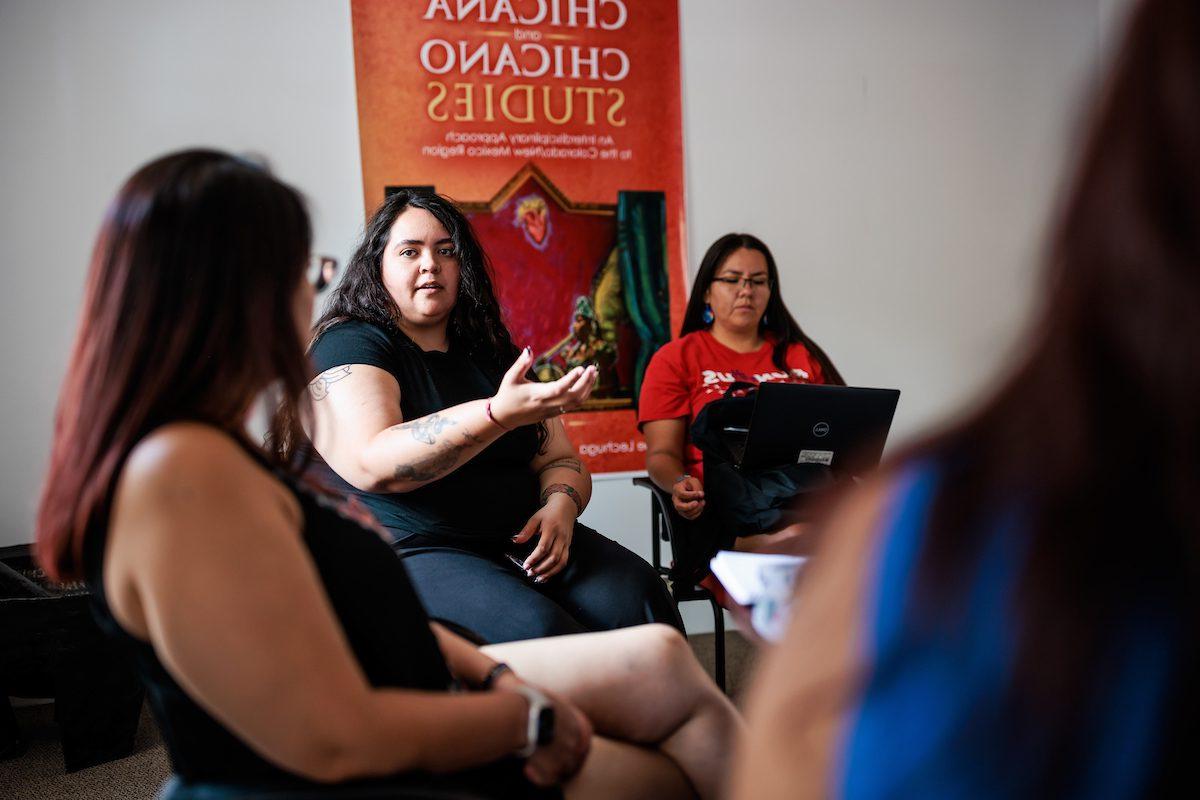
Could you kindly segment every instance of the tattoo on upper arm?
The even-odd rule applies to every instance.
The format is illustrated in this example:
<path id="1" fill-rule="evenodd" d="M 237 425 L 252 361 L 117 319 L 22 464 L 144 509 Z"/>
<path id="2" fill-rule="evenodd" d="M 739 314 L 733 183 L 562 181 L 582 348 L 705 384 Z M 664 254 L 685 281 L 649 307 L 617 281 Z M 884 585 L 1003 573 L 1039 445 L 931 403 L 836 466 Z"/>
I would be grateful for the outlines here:
<path id="1" fill-rule="evenodd" d="M 583 465 L 580 459 L 573 457 L 563 457 L 550 462 L 539 469 L 537 474 L 540 475 L 552 469 L 561 468 L 569 469 L 577 473 L 582 474 L 583 470 Z"/>
<path id="2" fill-rule="evenodd" d="M 581 497 L 576 489 L 568 484 L 560 483 L 555 483 L 545 488 L 542 492 L 539 500 L 544 507 L 550 496 L 555 493 L 565 493 L 574 503 L 577 510 L 577 517 L 582 514 L 583 508 L 583 502 Z"/>
<path id="3" fill-rule="evenodd" d="M 436 444 L 437 436 L 447 428 L 456 424 L 455 420 L 441 416 L 438 412 L 419 419 L 393 426 L 397 429 L 409 430 L 413 438 L 418 441 L 430 445 Z"/>
<path id="4" fill-rule="evenodd" d="M 351 365 L 344 365 L 327 370 L 321 373 L 309 383 L 308 388 L 314 401 L 320 401 L 327 398 L 331 385 L 351 375 Z"/>

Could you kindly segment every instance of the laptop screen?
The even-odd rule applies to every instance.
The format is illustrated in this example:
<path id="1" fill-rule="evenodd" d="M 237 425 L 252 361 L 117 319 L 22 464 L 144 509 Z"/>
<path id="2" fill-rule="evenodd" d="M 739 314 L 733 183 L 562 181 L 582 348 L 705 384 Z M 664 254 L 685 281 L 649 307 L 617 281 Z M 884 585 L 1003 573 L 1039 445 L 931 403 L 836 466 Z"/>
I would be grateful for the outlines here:
<path id="1" fill-rule="evenodd" d="M 821 464 L 830 467 L 837 477 L 859 476 L 874 468 L 879 462 L 900 395 L 899 390 L 784 383 L 765 383 L 760 385 L 740 462 L 741 468 L 761 468 L 799 463 Z"/>

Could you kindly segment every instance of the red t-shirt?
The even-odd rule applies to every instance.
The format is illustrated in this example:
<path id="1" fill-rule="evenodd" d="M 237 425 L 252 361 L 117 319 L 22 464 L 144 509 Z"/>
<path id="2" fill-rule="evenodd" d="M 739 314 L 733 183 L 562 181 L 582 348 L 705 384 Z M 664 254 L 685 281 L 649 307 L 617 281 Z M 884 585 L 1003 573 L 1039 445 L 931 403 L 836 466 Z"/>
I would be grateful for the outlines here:
<path id="1" fill-rule="evenodd" d="M 722 345 L 707 331 L 696 331 L 664 345 L 655 353 L 646 369 L 639 400 L 639 426 L 650 421 L 682 418 L 688 426 L 706 404 L 722 397 L 733 382 L 792 382 L 822 384 L 826 381 L 819 364 L 801 343 L 789 345 L 786 358 L 790 373 L 779 369 L 771 359 L 775 341 L 769 340 L 754 352 L 740 353 Z M 685 468 L 688 473 L 702 478 L 702 454 L 689 440 L 685 447 Z"/>

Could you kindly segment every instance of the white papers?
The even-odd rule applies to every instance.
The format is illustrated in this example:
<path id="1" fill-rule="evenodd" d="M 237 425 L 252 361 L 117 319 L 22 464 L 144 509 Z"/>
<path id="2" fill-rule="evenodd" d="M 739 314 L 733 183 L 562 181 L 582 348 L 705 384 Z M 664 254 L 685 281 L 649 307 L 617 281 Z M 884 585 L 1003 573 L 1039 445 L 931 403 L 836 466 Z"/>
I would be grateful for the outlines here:
<path id="1" fill-rule="evenodd" d="M 783 636 L 790 613 L 790 607 L 796 578 L 807 559 L 801 557 L 777 554 L 744 553 L 731 551 L 721 551 L 709 562 L 712 571 L 733 600 L 741 605 L 751 607 L 751 622 L 756 632 L 766 640 L 776 641 Z"/>
<path id="2" fill-rule="evenodd" d="M 759 597 L 773 592 L 778 589 L 784 589 L 790 592 L 796 573 L 805 562 L 805 558 L 790 555 L 749 553 L 730 551 L 719 551 L 710 563 L 710 568 L 732 598 L 741 605 L 753 605 Z"/>

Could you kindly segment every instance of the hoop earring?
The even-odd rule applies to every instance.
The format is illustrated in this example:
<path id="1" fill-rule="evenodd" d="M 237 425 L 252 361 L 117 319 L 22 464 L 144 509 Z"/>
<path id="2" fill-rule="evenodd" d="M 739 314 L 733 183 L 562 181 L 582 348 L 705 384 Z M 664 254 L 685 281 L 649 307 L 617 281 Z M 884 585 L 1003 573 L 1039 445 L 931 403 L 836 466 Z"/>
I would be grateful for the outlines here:
<path id="1" fill-rule="evenodd" d="M 702 316 L 702 320 L 706 325 L 710 325 L 716 320 L 710 304 L 706 304 Z"/>

